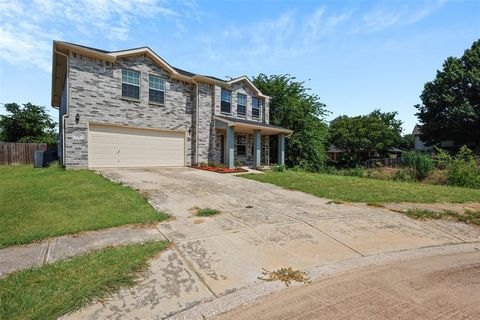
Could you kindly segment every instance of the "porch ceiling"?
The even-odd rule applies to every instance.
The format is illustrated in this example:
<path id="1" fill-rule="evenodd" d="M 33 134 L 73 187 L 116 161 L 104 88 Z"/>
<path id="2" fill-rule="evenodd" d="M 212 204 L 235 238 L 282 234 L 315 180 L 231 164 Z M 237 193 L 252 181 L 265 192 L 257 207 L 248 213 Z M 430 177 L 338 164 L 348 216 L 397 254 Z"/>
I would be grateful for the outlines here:
<path id="1" fill-rule="evenodd" d="M 212 116 L 219 125 L 215 127 L 219 129 L 225 129 L 228 125 L 229 127 L 233 126 L 235 132 L 239 132 L 252 133 L 256 130 L 260 130 L 262 135 L 273 135 L 283 133 L 287 135 L 291 135 L 294 131 L 287 129 L 267 124 L 265 124 L 254 121 L 247 120 L 215 115 L 216 116 Z"/>

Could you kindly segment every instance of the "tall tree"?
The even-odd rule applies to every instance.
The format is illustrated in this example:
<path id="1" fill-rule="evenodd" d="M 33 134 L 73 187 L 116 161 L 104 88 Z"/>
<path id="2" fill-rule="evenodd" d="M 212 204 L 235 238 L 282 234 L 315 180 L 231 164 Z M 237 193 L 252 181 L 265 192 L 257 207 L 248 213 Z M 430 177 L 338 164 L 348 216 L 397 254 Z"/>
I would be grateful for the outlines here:
<path id="1" fill-rule="evenodd" d="M 415 142 L 414 135 L 412 134 L 406 134 L 402 136 L 397 147 L 405 151 L 413 151 L 415 148 Z"/>
<path id="2" fill-rule="evenodd" d="M 3 106 L 9 114 L 5 115 L 0 115 L 0 137 L 3 141 L 12 142 L 27 142 L 50 143 L 56 143 L 56 137 L 55 130 L 56 124 L 50 117 L 43 107 L 27 103 L 21 106 L 16 103 L 8 103 Z"/>
<path id="3" fill-rule="evenodd" d="M 310 89 L 306 88 L 304 82 L 296 81 L 295 77 L 288 75 L 270 75 L 260 74 L 252 79 L 254 83 L 264 94 L 272 97 L 270 104 L 270 123 L 272 124 L 290 129 L 294 131 L 291 137 L 286 140 L 286 164 L 290 166 L 294 166 L 298 165 L 313 171 L 319 170 L 324 164 L 326 157 L 325 148 L 327 128 L 324 118 L 327 113 L 325 104 L 322 103 L 318 95 L 310 93 Z"/>
<path id="4" fill-rule="evenodd" d="M 422 125 L 422 139 L 431 145 L 447 140 L 453 140 L 457 145 L 470 144 L 480 145 L 480 40 L 474 42 L 471 48 L 466 50 L 461 58 L 450 57 L 444 62 L 442 70 L 438 71 L 434 80 L 425 84 L 424 89 L 421 95 L 422 104 L 414 106 L 418 109 L 417 117 Z"/>
<path id="5" fill-rule="evenodd" d="M 348 155 L 354 159 L 358 156 L 360 152 L 369 151 L 376 151 L 382 154 L 386 154 L 390 148 L 397 146 L 401 140 L 402 122 L 396 118 L 398 112 L 387 112 L 383 113 L 379 110 L 375 110 L 367 115 L 356 116 L 352 117 L 346 116 L 340 116 L 331 121 L 329 129 L 329 141 L 337 147 L 344 150 Z"/>

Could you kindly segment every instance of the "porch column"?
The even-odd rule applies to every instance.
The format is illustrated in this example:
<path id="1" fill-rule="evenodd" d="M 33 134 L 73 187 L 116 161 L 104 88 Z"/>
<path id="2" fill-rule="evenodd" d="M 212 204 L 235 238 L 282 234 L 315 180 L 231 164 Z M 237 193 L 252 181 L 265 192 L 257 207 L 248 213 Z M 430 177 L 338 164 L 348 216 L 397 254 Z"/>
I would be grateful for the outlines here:
<path id="1" fill-rule="evenodd" d="M 259 130 L 254 130 L 254 135 L 253 139 L 254 141 L 254 145 L 253 164 L 254 168 L 256 168 L 260 167 L 261 163 L 261 131 Z"/>
<path id="2" fill-rule="evenodd" d="M 285 134 L 283 133 L 279 133 L 278 136 L 278 165 L 284 165 L 285 163 Z"/>
<path id="3" fill-rule="evenodd" d="M 226 129 L 226 164 L 230 169 L 234 168 L 234 126 L 227 126 Z"/>

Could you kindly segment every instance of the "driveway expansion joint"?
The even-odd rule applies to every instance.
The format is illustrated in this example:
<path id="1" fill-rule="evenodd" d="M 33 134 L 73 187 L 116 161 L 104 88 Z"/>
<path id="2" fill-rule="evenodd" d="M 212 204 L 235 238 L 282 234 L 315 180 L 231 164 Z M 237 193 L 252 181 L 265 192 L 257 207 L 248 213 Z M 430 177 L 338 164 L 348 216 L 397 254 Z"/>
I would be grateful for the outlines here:
<path id="1" fill-rule="evenodd" d="M 363 257 L 367 256 L 352 247 L 339 240 L 325 232 L 319 229 L 307 221 L 302 221 L 306 224 L 312 228 L 316 230 L 326 236 L 332 239 L 342 245 L 353 251 L 359 255 Z"/>
<path id="2" fill-rule="evenodd" d="M 201 274 L 201 273 L 196 270 L 196 269 L 183 252 L 182 252 L 174 243 L 173 248 L 179 255 L 184 261 L 189 269 L 194 273 L 195 273 L 198 278 L 200 281 L 207 289 L 213 296 L 214 298 L 218 298 L 218 296 L 208 284 Z"/>

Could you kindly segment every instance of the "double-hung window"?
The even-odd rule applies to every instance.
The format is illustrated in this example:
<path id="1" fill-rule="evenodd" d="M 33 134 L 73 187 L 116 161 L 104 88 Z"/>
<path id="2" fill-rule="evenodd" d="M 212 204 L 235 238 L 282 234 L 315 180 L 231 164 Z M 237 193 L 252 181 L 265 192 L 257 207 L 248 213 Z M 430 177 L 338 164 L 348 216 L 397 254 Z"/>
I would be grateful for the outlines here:
<path id="1" fill-rule="evenodd" d="M 242 116 L 246 116 L 246 114 L 247 96 L 243 94 L 238 93 L 237 96 L 237 115 Z"/>
<path id="2" fill-rule="evenodd" d="M 153 75 L 149 75 L 149 101 L 157 103 L 164 104 L 165 100 L 165 81 L 161 77 Z"/>
<path id="3" fill-rule="evenodd" d="M 139 98 L 140 80 L 140 72 L 131 70 L 123 69 L 122 70 L 122 97 L 137 99 L 137 101 L 140 97 Z"/>
<path id="4" fill-rule="evenodd" d="M 260 116 L 260 102 L 258 98 L 257 97 L 253 97 L 252 100 L 252 117 L 255 118 L 259 118 Z"/>
<path id="5" fill-rule="evenodd" d="M 221 112 L 224 113 L 231 113 L 231 92 L 227 90 L 223 89 L 222 88 L 221 95 Z"/>
<path id="6" fill-rule="evenodd" d="M 245 135 L 237 135 L 237 155 L 246 155 Z"/>

